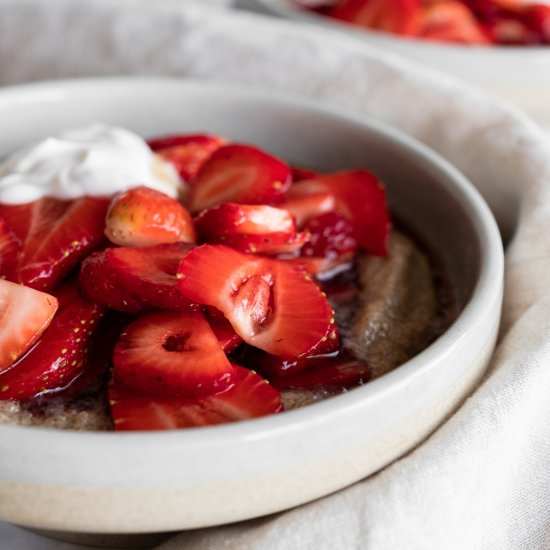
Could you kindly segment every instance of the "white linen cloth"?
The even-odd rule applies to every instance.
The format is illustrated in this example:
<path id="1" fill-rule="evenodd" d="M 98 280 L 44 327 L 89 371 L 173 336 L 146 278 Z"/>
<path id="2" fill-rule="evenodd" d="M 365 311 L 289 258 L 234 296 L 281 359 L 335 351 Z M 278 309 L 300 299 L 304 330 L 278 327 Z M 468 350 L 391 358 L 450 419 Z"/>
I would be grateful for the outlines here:
<path id="1" fill-rule="evenodd" d="M 487 378 L 458 412 L 415 451 L 368 479 L 329 497 L 274 516 L 240 524 L 180 534 L 161 546 L 165 549 L 250 549 L 487 550 L 550 549 L 550 287 L 547 282 L 550 265 L 550 140 L 533 122 L 504 104 L 440 75 L 343 36 L 284 22 L 207 6 L 205 2 L 122 0 L 0 0 L 0 85 L 33 80 L 89 75 L 154 74 L 197 77 L 289 91 L 320 99 L 378 118 L 411 134 L 443 154 L 472 180 L 492 206 L 507 241 L 505 302 L 501 338 Z"/>

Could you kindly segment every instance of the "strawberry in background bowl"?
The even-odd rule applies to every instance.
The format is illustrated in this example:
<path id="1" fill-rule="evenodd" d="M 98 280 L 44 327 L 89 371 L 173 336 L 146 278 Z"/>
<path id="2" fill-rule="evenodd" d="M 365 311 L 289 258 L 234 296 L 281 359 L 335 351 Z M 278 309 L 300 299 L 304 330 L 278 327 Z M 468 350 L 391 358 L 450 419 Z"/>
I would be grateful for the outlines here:
<path id="1" fill-rule="evenodd" d="M 422 441 L 470 392 L 484 372 L 496 339 L 502 294 L 503 257 L 499 234 L 488 208 L 464 177 L 433 152 L 391 128 L 325 106 L 281 95 L 253 92 L 227 86 L 158 79 L 118 79 L 49 83 L 2 90 L 0 108 L 4 125 L 0 146 L 2 156 L 70 128 L 83 128 L 99 120 L 143 136 L 222 136 L 227 140 L 196 171 L 195 182 L 207 177 L 201 191 L 179 185 L 178 167 L 161 165 L 159 185 L 136 211 L 144 190 L 134 182 L 101 207 L 101 238 L 70 267 L 64 251 L 60 256 L 64 282 L 49 286 L 48 278 L 37 277 L 30 308 L 50 304 L 27 337 L 43 343 L 48 333 L 70 335 L 42 347 L 39 358 L 54 353 L 71 359 L 58 375 L 88 359 L 81 331 L 100 340 L 98 362 L 115 362 L 111 404 L 121 419 L 187 421 L 214 409 L 238 414 L 252 392 L 264 408 L 245 421 L 181 429 L 144 431 L 80 431 L 10 425 L 0 425 L 0 494 L 6 495 L 0 513 L 3 520 L 34 528 L 83 533 L 151 533 L 226 523 L 286 509 L 341 488 L 384 466 Z M 368 240 L 357 212 L 365 200 L 350 202 L 341 173 L 351 182 L 375 174 L 384 184 L 391 216 L 438 254 L 456 291 L 458 311 L 450 327 L 432 343 L 401 366 L 351 390 L 294 410 L 278 412 L 277 392 L 284 392 L 283 383 L 261 384 L 247 366 L 264 360 L 262 378 L 281 368 L 295 368 L 290 355 L 335 341 L 320 287 L 293 266 L 297 249 L 305 251 L 297 260 L 321 271 L 334 261 L 342 264 L 360 240 L 379 269 L 396 255 L 378 256 L 385 240 Z M 220 170 L 208 170 L 208 163 L 243 157 L 231 147 L 245 143 L 247 159 L 265 158 L 249 146 L 298 168 L 287 172 L 295 181 L 290 189 L 277 161 L 266 163 L 276 180 L 246 177 L 246 203 L 237 202 L 235 196 L 220 197 Z M 272 312 L 271 288 L 285 289 L 278 312 L 303 313 L 295 307 L 297 291 L 305 314 L 313 304 L 315 315 L 282 340 L 275 334 L 286 326 Z M 179 369 L 169 354 L 194 353 L 201 349 L 213 352 L 194 356 L 198 371 Z M 148 209 L 158 198 L 159 228 L 144 232 L 132 222 L 149 219 Z M 188 383 L 196 384 L 206 373 L 209 387 L 189 405 Z M 350 363 L 331 375 L 355 381 L 363 375 Z M 64 203 L 56 219 L 46 225 L 54 230 L 73 217 Z M 224 360 L 245 341 L 252 349 L 235 364 Z M 313 381 L 300 366 L 292 375 L 294 389 Z M 230 296 L 243 307 L 229 308 L 227 293 L 210 291 L 222 284 L 234 289 Z M 140 146 L 150 168 L 160 169 L 150 148 Z M 114 180 L 114 170 L 109 179 L 89 180 L 90 193 Z M 35 195 L 32 219 L 47 206 L 45 199 Z M 286 366 L 266 361 L 273 351 L 290 360 Z M 118 311 L 104 331 L 91 330 L 113 311 Z M 346 286 L 330 289 L 336 301 L 346 301 Z M 251 204 L 251 188 L 273 204 Z M 195 225 L 191 231 L 178 198 L 182 196 Z M 241 161 L 223 177 L 243 177 Z M 380 289 L 392 281 L 368 271 Z M 273 258 L 273 250 L 283 245 L 290 259 Z M 78 275 L 80 291 L 64 286 Z M 285 194 L 288 216 L 283 212 L 277 194 Z M 319 237 L 306 241 L 297 235 L 306 231 Z M 134 360 L 147 366 L 135 377 Z M 176 242 L 154 243 L 160 233 Z M 23 362 L 39 349 L 32 344 Z M 68 258 L 77 258 L 68 241 Z M 154 115 L 142 106 L 155 104 Z M 262 230 L 270 239 L 257 241 Z M 29 369 L 43 363 L 29 360 Z M 258 254 L 257 245 L 270 248 Z M 172 334 L 174 318 L 179 330 Z"/>
<path id="2" fill-rule="evenodd" d="M 326 30 L 335 31 L 351 36 L 382 49 L 453 75 L 510 101 L 537 119 L 548 121 L 547 97 L 550 93 L 550 5 L 546 2 L 524 2 L 513 0 L 446 0 L 436 1 L 402 0 L 383 1 L 373 0 L 245 0 L 244 6 L 256 11 L 311 24 Z"/>

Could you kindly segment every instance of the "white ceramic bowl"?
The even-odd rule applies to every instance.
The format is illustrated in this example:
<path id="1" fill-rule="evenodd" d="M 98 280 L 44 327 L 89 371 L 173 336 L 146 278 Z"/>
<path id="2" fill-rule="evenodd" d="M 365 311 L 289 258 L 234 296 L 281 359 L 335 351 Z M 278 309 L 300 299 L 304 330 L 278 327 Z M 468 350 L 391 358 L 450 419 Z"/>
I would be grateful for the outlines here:
<path id="1" fill-rule="evenodd" d="M 550 122 L 550 109 L 547 101 L 550 96 L 550 46 L 532 47 L 465 46 L 402 38 L 396 35 L 365 29 L 298 8 L 292 0 L 241 0 L 245 6 L 257 11 L 304 22 L 345 33 L 349 36 L 354 36 L 382 49 L 396 53 L 455 76 L 501 96 L 525 110 L 538 119 Z"/>
<path id="2" fill-rule="evenodd" d="M 0 425 L 0 519 L 29 527 L 91 533 L 139 533 L 168 531 L 227 523 L 283 510 L 328 494 L 379 470 L 423 441 L 461 402 L 481 378 L 494 345 L 500 314 L 503 278 L 503 255 L 497 227 L 487 206 L 465 178 L 444 160 L 418 142 L 378 123 L 296 98 L 218 85 L 159 79 L 118 79 L 47 83 L 0 90 L 0 156 L 28 142 L 66 128 L 99 121 L 123 125 L 146 136 L 171 132 L 213 131 L 236 140 L 255 143 L 288 160 L 324 170 L 368 166 L 386 181 L 391 204 L 441 255 L 458 290 L 462 311 L 452 326 L 435 343 L 400 368 L 367 385 L 309 407 L 269 417 L 224 426 L 153 433 L 83 433 Z"/>

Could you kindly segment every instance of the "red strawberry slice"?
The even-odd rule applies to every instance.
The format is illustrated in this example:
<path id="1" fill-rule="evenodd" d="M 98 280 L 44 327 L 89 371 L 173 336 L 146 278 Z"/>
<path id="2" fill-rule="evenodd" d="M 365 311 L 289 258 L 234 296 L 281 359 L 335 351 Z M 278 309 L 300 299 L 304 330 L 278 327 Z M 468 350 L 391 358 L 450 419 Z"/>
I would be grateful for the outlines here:
<path id="1" fill-rule="evenodd" d="M 475 18 L 473 14 L 461 1 L 455 0 L 446 0 L 434 4 L 424 8 L 419 26 L 416 34 L 423 39 L 448 42 L 472 44 L 488 44 L 490 41 Z"/>
<path id="2" fill-rule="evenodd" d="M 173 135 L 154 138 L 147 141 L 151 149 L 173 165 L 183 179 L 188 181 L 193 179 L 202 165 L 211 155 L 215 151 L 227 143 L 227 140 L 219 136 L 211 135 L 197 135 Z"/>
<path id="3" fill-rule="evenodd" d="M 200 169 L 193 184 L 189 199 L 189 205 L 192 212 L 198 212 L 204 209 L 212 207 L 222 202 L 232 202 L 248 204 L 271 204 L 277 201 L 291 184 L 291 173 L 289 167 L 282 161 L 270 155 L 255 147 L 247 145 L 227 145 L 215 151 Z"/>
<path id="4" fill-rule="evenodd" d="M 195 232 L 191 216 L 184 206 L 176 200 L 161 192 L 144 186 L 139 186 L 131 189 L 115 197 L 111 203 L 106 218 L 106 224 L 105 233 L 110 241 L 121 246 L 138 247 L 178 242 L 195 242 Z"/>
<path id="5" fill-rule="evenodd" d="M 26 400 L 46 391 L 65 387 L 79 375 L 85 366 L 93 334 L 104 312 L 102 307 L 82 297 L 73 283 L 67 283 L 55 293 L 59 303 L 59 310 L 35 347 L 11 368 L 0 375 L 0 399 Z"/>
<path id="6" fill-rule="evenodd" d="M 109 248 L 91 255 L 82 263 L 79 281 L 84 292 L 92 299 L 118 311 L 137 313 L 155 307 L 172 310 L 186 310 L 193 304 L 179 292 L 176 275 L 180 261 L 194 246 L 186 243 L 175 243 L 150 247 L 132 248 Z"/>
<path id="7" fill-rule="evenodd" d="M 328 281 L 338 275 L 347 271 L 353 267 L 353 254 L 334 258 L 318 257 L 302 257 L 282 258 L 287 262 L 315 277 L 318 282 Z"/>
<path id="8" fill-rule="evenodd" d="M 219 315 L 215 316 L 208 313 L 207 311 L 207 318 L 212 330 L 216 336 L 221 347 L 226 354 L 229 354 L 235 351 L 243 341 L 241 337 L 237 334 L 229 322 L 223 316 Z"/>
<path id="9" fill-rule="evenodd" d="M 350 389 L 368 382 L 371 376 L 369 368 L 353 357 L 338 356 L 334 357 L 313 357 L 307 360 L 308 363 L 304 369 L 281 376 L 273 375 L 268 377 L 271 384 L 280 391 L 292 389 L 299 390 L 322 388 L 329 390 L 339 390 Z"/>
<path id="10" fill-rule="evenodd" d="M 400 34 L 410 35 L 414 33 L 418 23 L 418 15 L 421 5 L 420 0 L 343 0 L 336 6 L 328 9 L 327 14 L 332 17 L 361 26 Z"/>
<path id="11" fill-rule="evenodd" d="M 384 187 L 374 175 L 366 171 L 358 170 L 347 172 L 342 172 L 320 177 L 294 184 L 286 196 L 291 199 L 323 193 L 332 193 L 336 198 L 336 211 L 342 215 L 350 219 L 354 227 L 354 235 L 359 245 L 367 251 L 375 255 L 385 256 L 387 252 L 387 243 L 391 226 L 391 222 L 386 202 Z"/>
<path id="12" fill-rule="evenodd" d="M 260 258 L 240 253 L 228 247 L 217 245 L 203 245 L 192 250 L 182 261 L 178 270 L 179 287 L 181 292 L 194 302 L 215 307 L 222 312 L 245 342 L 280 357 L 295 357 L 305 354 L 329 334 L 333 313 L 325 297 L 315 283 L 303 272 L 287 262 Z"/>
<path id="13" fill-rule="evenodd" d="M 14 277 L 14 271 L 16 268 L 18 255 L 21 249 L 21 243 L 9 226 L 5 220 L 0 218 L 0 277 L 10 279 Z"/>
<path id="14" fill-rule="evenodd" d="M 124 329 L 134 320 L 133 316 L 112 311 L 108 311 L 98 324 L 97 329 L 92 336 L 86 361 L 84 368 L 70 384 L 61 390 L 56 391 L 55 396 L 66 398 L 71 398 L 87 396 L 106 388 L 111 371 L 114 349 Z"/>
<path id="15" fill-rule="evenodd" d="M 105 216 L 109 202 L 107 199 L 85 197 L 74 201 L 62 201 L 51 198 L 44 198 L 34 202 L 20 205 L 0 205 L 0 217 L 4 218 L 22 244 L 22 248 L 14 280 L 31 287 L 43 290 L 51 289 L 77 266 L 77 264 L 102 242 Z"/>
<path id="16" fill-rule="evenodd" d="M 82 262 L 79 277 L 79 285 L 83 293 L 91 300 L 118 311 L 132 313 L 138 313 L 149 309 L 149 305 L 132 293 L 120 283 L 118 274 L 116 270 L 110 268 L 109 259 L 112 249 L 106 249 L 106 250 L 92 254 Z"/>
<path id="17" fill-rule="evenodd" d="M 334 194 L 327 192 L 322 192 L 310 194 L 296 195 L 292 187 L 285 197 L 285 200 L 278 205 L 281 208 L 286 210 L 294 216 L 298 227 L 302 227 L 305 222 L 310 219 L 334 210 L 336 206 L 336 200 Z"/>
<path id="18" fill-rule="evenodd" d="M 226 356 L 209 324 L 202 313 L 197 311 L 185 312 L 155 312 L 142 315 L 124 331 L 116 347 L 113 359 L 115 383 L 123 387 L 151 395 L 192 396 L 209 394 L 224 390 L 230 385 L 233 368 Z"/>
<path id="19" fill-rule="evenodd" d="M 242 367 L 235 366 L 231 386 L 223 392 L 193 400 L 174 397 L 153 397 L 133 392 L 114 383 L 109 390 L 110 408 L 116 431 L 139 430 L 163 430 L 196 427 L 220 424 L 255 418 L 280 412 L 283 408 L 279 393 L 264 379 L 254 372 Z"/>
<path id="20" fill-rule="evenodd" d="M 251 253 L 278 253 L 279 249 L 285 250 L 284 245 L 291 243 L 296 244 L 296 226 L 293 216 L 285 210 L 263 205 L 243 205 L 232 203 L 223 203 L 217 207 L 205 210 L 195 219 L 197 230 L 202 240 L 212 244 L 226 244 L 241 251 Z M 298 248 L 305 242 L 301 236 L 301 243 Z"/>
<path id="21" fill-rule="evenodd" d="M 319 173 L 312 170 L 299 167 L 295 166 L 291 166 L 292 181 L 295 182 L 303 180 L 310 179 L 317 177 Z"/>
<path id="22" fill-rule="evenodd" d="M 351 222 L 342 216 L 334 212 L 329 212 L 310 220 L 305 224 L 305 228 L 310 234 L 309 242 L 304 245 L 301 250 L 301 255 L 307 257 L 323 257 L 329 259 L 345 258 L 349 260 L 350 255 L 354 255 L 357 248 L 357 242 L 354 236 L 354 228 Z"/>
<path id="23" fill-rule="evenodd" d="M 6 370 L 36 342 L 51 322 L 58 307 L 58 301 L 54 296 L 11 282 L 0 279 L 0 325 L 2 329 L 0 333 L 0 373 Z"/>

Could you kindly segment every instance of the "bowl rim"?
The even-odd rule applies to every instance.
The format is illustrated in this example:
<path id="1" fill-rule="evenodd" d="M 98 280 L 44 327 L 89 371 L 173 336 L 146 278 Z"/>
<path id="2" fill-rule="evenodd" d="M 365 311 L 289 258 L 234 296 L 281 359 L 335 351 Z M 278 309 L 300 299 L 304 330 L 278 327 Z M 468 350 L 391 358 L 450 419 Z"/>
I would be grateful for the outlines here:
<path id="1" fill-rule="evenodd" d="M 468 301 L 452 325 L 437 339 L 424 350 L 394 370 L 377 379 L 343 394 L 298 409 L 264 417 L 221 425 L 149 432 L 80 431 L 30 426 L 0 425 L 0 436 L 7 445 L 9 441 L 59 446 L 60 450 L 76 443 L 81 451 L 88 447 L 106 454 L 115 452 L 122 445 L 126 451 L 133 449 L 139 450 L 145 444 L 155 444 L 164 447 L 198 445 L 205 446 L 230 444 L 271 438 L 281 433 L 322 424 L 328 416 L 345 415 L 357 408 L 361 408 L 367 400 L 381 399 L 414 377 L 421 377 L 436 359 L 450 349 L 453 342 L 464 336 L 489 299 L 498 297 L 503 282 L 504 262 L 502 243 L 495 219 L 481 195 L 461 172 L 440 155 L 419 141 L 399 130 L 365 115 L 297 95 L 248 86 L 181 78 L 139 76 L 135 77 L 103 77 L 45 81 L 0 88 L 0 110 L 12 104 L 59 101 L 66 97 L 95 91 L 98 101 L 109 101 L 110 92 L 139 89 L 141 93 L 161 93 L 163 89 L 184 90 L 205 95 L 221 95 L 234 101 L 255 101 L 293 109 L 306 110 L 315 115 L 359 127 L 392 143 L 426 163 L 440 175 L 449 189 L 454 189 L 468 205 L 472 224 L 479 239 L 482 259 L 479 275 Z"/>
<path id="2" fill-rule="evenodd" d="M 327 29 L 332 28 L 340 31 L 344 30 L 351 31 L 354 37 L 370 36 L 380 44 L 395 42 L 402 45 L 411 46 L 420 49 L 430 49 L 439 48 L 443 51 L 458 53 L 472 52 L 477 54 L 481 53 L 495 57 L 504 57 L 508 54 L 515 56 L 527 51 L 537 55 L 550 54 L 550 46 L 503 46 L 487 44 L 468 45 L 446 42 L 424 40 L 413 37 L 408 37 L 378 30 L 365 28 L 319 14 L 315 12 L 299 8 L 293 4 L 291 0 L 247 0 L 252 4 L 264 9 L 271 13 L 291 20 L 308 22 Z"/>

